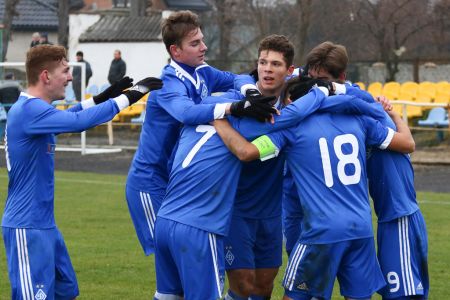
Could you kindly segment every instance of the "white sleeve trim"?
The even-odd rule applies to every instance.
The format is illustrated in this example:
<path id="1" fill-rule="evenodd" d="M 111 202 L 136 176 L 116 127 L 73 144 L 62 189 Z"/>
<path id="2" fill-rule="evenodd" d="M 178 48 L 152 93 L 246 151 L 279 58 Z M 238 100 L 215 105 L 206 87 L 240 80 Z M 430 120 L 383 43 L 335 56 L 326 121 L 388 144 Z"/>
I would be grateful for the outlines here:
<path id="1" fill-rule="evenodd" d="M 329 91 L 326 87 L 318 86 L 317 88 L 322 91 L 325 95 L 327 98 L 329 95 Z"/>
<path id="2" fill-rule="evenodd" d="M 346 92 L 346 88 L 345 84 L 335 83 L 335 82 L 333 83 L 335 87 L 335 94 L 337 95 L 341 94 L 345 94 Z"/>
<path id="3" fill-rule="evenodd" d="M 378 147 L 383 150 L 387 148 L 390 144 L 394 136 L 395 132 L 393 129 L 389 128 L 388 127 L 388 132 L 386 137 L 384 141 L 384 142 Z"/>
<path id="4" fill-rule="evenodd" d="M 83 109 L 86 109 L 92 107 L 96 105 L 93 99 L 93 97 L 91 97 L 86 100 L 81 101 L 81 105 Z"/>
<path id="5" fill-rule="evenodd" d="M 229 103 L 219 103 L 215 105 L 214 112 L 214 119 L 221 119 L 225 117 L 226 109 Z"/>
<path id="6" fill-rule="evenodd" d="M 122 94 L 117 97 L 112 99 L 117 103 L 120 111 L 129 106 L 129 100 L 126 95 Z"/>
<path id="7" fill-rule="evenodd" d="M 258 90 L 257 86 L 254 84 L 246 84 L 242 86 L 240 90 L 241 94 L 244 95 L 245 95 L 247 90 L 250 89 L 254 89 Z"/>

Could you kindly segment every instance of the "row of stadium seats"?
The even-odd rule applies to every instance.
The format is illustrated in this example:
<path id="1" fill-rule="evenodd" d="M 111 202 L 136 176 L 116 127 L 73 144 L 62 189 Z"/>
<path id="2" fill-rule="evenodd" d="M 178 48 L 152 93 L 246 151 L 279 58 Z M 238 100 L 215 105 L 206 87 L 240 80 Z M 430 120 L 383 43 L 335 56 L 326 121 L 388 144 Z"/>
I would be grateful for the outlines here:
<path id="1" fill-rule="evenodd" d="M 390 100 L 394 100 L 393 103 L 395 104 L 395 100 L 411 101 L 421 103 L 441 103 L 446 104 L 450 103 L 450 83 L 446 81 L 442 81 L 437 83 L 426 81 L 419 83 L 409 81 L 401 84 L 397 82 L 388 82 L 383 85 L 381 82 L 373 82 L 368 86 L 367 91 L 374 96 L 382 95 L 386 97 Z M 407 114 L 408 118 L 420 117 L 423 116 L 423 112 L 430 109 L 417 106 L 407 105 Z M 401 114 L 402 114 L 402 105 L 393 105 L 395 110 Z M 360 87 L 365 90 L 365 83 L 357 82 Z"/>

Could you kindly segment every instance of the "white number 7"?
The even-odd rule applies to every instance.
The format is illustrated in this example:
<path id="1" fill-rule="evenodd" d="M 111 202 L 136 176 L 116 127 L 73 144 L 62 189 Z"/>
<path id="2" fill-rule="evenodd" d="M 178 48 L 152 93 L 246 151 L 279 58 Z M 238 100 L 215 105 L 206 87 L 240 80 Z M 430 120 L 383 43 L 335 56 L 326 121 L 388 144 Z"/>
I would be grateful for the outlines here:
<path id="1" fill-rule="evenodd" d="M 194 146 L 188 154 L 184 160 L 181 167 L 186 168 L 190 163 L 195 155 L 200 149 L 216 132 L 214 126 L 208 125 L 198 125 L 196 128 L 196 132 L 205 132 L 206 134 L 201 137 L 201 138 Z"/>

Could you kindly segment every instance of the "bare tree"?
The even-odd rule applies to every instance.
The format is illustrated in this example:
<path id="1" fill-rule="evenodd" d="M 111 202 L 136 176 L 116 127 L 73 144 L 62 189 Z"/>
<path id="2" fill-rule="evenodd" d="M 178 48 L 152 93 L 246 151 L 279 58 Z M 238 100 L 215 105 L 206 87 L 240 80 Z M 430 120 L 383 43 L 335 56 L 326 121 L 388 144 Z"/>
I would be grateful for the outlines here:
<path id="1" fill-rule="evenodd" d="M 299 15 L 296 24 L 295 45 L 296 53 L 296 57 L 295 62 L 297 65 L 301 65 L 303 61 L 303 58 L 305 54 L 307 37 L 309 28 L 311 24 L 312 11 L 312 0 L 297 0 L 293 9 L 300 14 Z"/>
<path id="2" fill-rule="evenodd" d="M 2 61 L 5 61 L 9 43 L 11 35 L 11 30 L 12 24 L 14 17 L 18 15 L 18 12 L 16 11 L 16 7 L 20 0 L 5 0 L 5 6 L 3 18 L 3 27 L 2 46 L 3 44 L 2 53 Z"/>
<path id="3" fill-rule="evenodd" d="M 58 19 L 59 23 L 58 30 L 58 44 L 64 46 L 66 49 L 68 46 L 69 24 L 69 9 L 70 1 L 68 0 L 60 0 L 58 3 Z"/>
<path id="4" fill-rule="evenodd" d="M 424 32 L 427 27 L 431 25 L 431 21 L 429 17 L 429 6 L 428 1 L 418 0 L 380 0 L 376 1 L 368 0 L 362 0 L 360 1 L 354 1 L 354 15 L 358 23 L 362 26 L 356 26 L 354 30 L 363 30 L 367 35 L 367 44 L 373 43 L 373 54 L 381 61 L 385 63 L 388 72 L 386 81 L 394 81 L 399 68 L 401 57 L 407 51 L 411 52 L 418 43 L 411 43 L 414 37 Z"/>

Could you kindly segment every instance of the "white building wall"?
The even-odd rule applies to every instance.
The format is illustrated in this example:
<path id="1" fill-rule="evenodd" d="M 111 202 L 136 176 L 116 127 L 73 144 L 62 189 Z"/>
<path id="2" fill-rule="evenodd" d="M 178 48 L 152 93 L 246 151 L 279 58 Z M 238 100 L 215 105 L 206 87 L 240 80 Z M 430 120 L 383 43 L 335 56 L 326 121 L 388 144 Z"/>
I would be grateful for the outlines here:
<path id="1" fill-rule="evenodd" d="M 88 84 L 95 84 L 99 87 L 108 82 L 107 78 L 110 65 L 113 58 L 113 54 L 116 49 L 122 51 L 122 58 L 126 63 L 127 66 L 126 75 L 132 77 L 136 81 L 149 76 L 158 77 L 161 73 L 162 68 L 166 65 L 169 57 L 162 42 L 149 42 L 147 43 L 81 43 L 71 53 L 75 53 L 79 50 L 83 51 L 84 57 L 91 65 L 93 75 Z M 75 61 L 75 55 L 70 59 Z"/>
<path id="2" fill-rule="evenodd" d="M 99 87 L 108 82 L 107 77 L 110 65 L 113 58 L 113 54 L 116 49 L 122 51 L 122 59 L 126 62 L 127 68 L 126 75 L 132 77 L 136 81 L 149 76 L 159 76 L 163 67 L 167 64 L 169 56 L 162 41 L 150 42 L 131 42 L 109 43 L 79 43 L 78 40 L 80 35 L 89 27 L 99 19 L 98 15 L 79 14 L 79 15 L 70 15 L 69 61 L 75 61 L 75 53 L 80 50 L 83 51 L 85 60 L 91 64 L 93 75 L 88 84 L 95 84 Z"/>
<path id="3" fill-rule="evenodd" d="M 30 47 L 31 39 L 33 32 L 23 32 L 13 31 L 12 34 L 11 40 L 9 41 L 7 54 L 6 59 L 7 62 L 25 62 L 26 54 Z M 52 44 L 57 44 L 57 33 L 48 33 L 48 39 Z"/>

